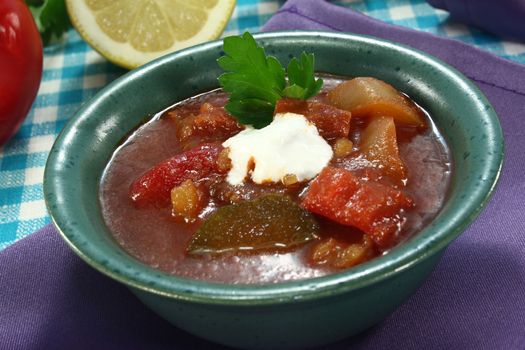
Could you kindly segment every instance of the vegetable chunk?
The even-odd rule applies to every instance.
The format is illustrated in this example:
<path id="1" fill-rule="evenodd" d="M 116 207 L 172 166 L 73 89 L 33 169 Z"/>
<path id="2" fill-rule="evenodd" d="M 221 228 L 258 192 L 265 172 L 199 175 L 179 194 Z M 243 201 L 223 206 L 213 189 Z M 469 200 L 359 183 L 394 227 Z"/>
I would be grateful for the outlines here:
<path id="1" fill-rule="evenodd" d="M 282 250 L 297 246 L 316 238 L 319 230 L 319 226 L 313 217 L 287 196 L 272 194 L 268 194 L 256 199 L 222 207 L 218 209 L 208 218 L 193 236 L 187 250 L 189 254 L 214 253 L 221 253 L 231 251 L 247 251 L 277 249 Z"/>
<path id="2" fill-rule="evenodd" d="M 302 206 L 309 211 L 326 217 L 334 221 L 344 225 L 354 226 L 369 235 L 380 248 L 386 248 L 394 243 L 396 234 L 399 230 L 402 223 L 400 215 L 401 210 L 412 207 L 412 200 L 402 192 L 392 187 L 377 182 L 367 182 L 360 180 L 349 171 L 345 169 L 330 167 L 326 167 L 311 184 L 302 202 Z"/>
<path id="3" fill-rule="evenodd" d="M 338 85 L 328 93 L 328 97 L 331 103 L 338 107 L 351 112 L 354 117 L 369 117 L 389 115 L 393 117 L 396 123 L 418 127 L 425 127 L 426 123 L 416 105 L 398 91 L 392 86 L 380 80 L 369 77 L 359 77 L 342 83 Z"/>
<path id="4" fill-rule="evenodd" d="M 132 183 L 129 191 L 129 195 L 137 207 L 143 207 L 152 204 L 160 206 L 168 205 L 172 188 L 179 185 L 184 181 L 188 179 L 196 181 L 200 180 L 214 173 L 221 174 L 225 172 L 216 164 L 223 147 L 217 143 L 207 143 L 168 159 L 150 169 L 139 178 Z"/>
<path id="5" fill-rule="evenodd" d="M 353 150 L 353 142 L 347 138 L 343 137 L 342 138 L 338 138 L 334 143 L 333 148 L 335 157 L 340 158 L 345 157 L 351 154 Z"/>
<path id="6" fill-rule="evenodd" d="M 289 112 L 304 115 L 308 121 L 314 124 L 323 138 L 330 140 L 342 137 L 347 137 L 350 130 L 351 113 L 349 112 L 324 103 L 312 101 L 306 101 L 286 98 L 278 101 L 275 110 L 275 114 Z"/>
<path id="7" fill-rule="evenodd" d="M 347 243 L 332 237 L 323 240 L 314 246 L 311 255 L 311 259 L 314 265 L 326 265 L 338 268 L 348 268 L 357 265 L 370 259 L 376 254 L 374 243 L 368 235 L 363 235 L 363 238 L 361 242 L 350 244 Z"/>
<path id="8" fill-rule="evenodd" d="M 364 130 L 361 136 L 361 141 L 359 146 L 360 152 L 382 172 L 399 183 L 406 178 L 406 173 L 405 166 L 399 155 L 399 151 L 397 143 L 396 132 L 394 121 L 392 117 L 373 117 L 368 125 Z"/>
<path id="9" fill-rule="evenodd" d="M 206 102 L 197 110 L 183 106 L 174 109 L 168 112 L 168 116 L 177 124 L 177 137 L 179 141 L 185 149 L 207 142 L 216 142 L 232 136 L 243 129 L 224 109 L 222 106 L 216 106 L 210 103 Z"/>
<path id="10" fill-rule="evenodd" d="M 171 191 L 172 215 L 174 218 L 182 220 L 186 222 L 193 222 L 198 216 L 205 205 L 205 194 L 203 190 L 196 186 L 194 182 L 188 179 L 184 181 L 181 185 L 173 187 Z"/>

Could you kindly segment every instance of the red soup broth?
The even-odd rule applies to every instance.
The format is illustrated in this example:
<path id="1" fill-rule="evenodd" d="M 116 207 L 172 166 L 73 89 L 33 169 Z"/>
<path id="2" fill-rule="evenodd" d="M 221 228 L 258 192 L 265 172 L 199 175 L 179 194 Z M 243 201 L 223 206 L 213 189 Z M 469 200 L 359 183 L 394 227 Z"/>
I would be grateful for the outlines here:
<path id="1" fill-rule="evenodd" d="M 204 142 L 222 142 L 242 129 L 234 122 L 226 121 L 219 127 L 213 125 L 214 132 L 204 130 L 191 134 L 184 131 L 188 124 L 202 109 L 203 103 L 208 103 L 207 108 L 221 108 L 227 101 L 227 95 L 218 89 L 180 102 L 161 112 L 130 135 L 114 153 L 104 173 L 100 188 L 100 198 L 104 219 L 118 244 L 129 254 L 145 264 L 173 275 L 214 282 L 240 284 L 275 283 L 321 276 L 340 271 L 342 267 L 312 261 L 312 250 L 319 247 L 320 239 L 325 241 L 331 237 L 350 244 L 363 241 L 363 232 L 353 227 L 339 224 L 318 215 L 314 215 L 320 226 L 319 238 L 294 248 L 246 252 L 209 253 L 193 255 L 187 253 L 187 248 L 192 236 L 204 221 L 217 208 L 229 204 L 229 199 L 253 199 L 267 192 L 285 194 L 300 203 L 312 180 L 295 186 L 273 185 L 258 185 L 248 182 L 240 186 L 231 186 L 222 178 L 212 178 L 213 189 L 205 207 L 192 223 L 173 218 L 171 205 L 138 206 L 130 198 L 130 186 L 146 171 L 162 161 Z M 421 109 L 421 114 L 427 123 L 427 128 L 412 128 L 396 127 L 399 155 L 406 168 L 406 178 L 403 182 L 403 191 L 414 203 L 413 207 L 403 211 L 403 218 L 393 244 L 374 250 L 373 256 L 385 254 L 394 246 L 401 243 L 419 231 L 433 219 L 443 205 L 449 183 L 451 168 L 450 154 L 439 131 L 428 114 Z M 353 142 L 355 149 L 366 121 L 352 116 L 349 137 Z M 326 91 L 344 80 L 324 75 L 325 85 L 322 92 L 311 100 L 326 103 Z M 333 158 L 329 166 L 355 169 L 355 156 Z M 330 139 L 331 146 L 336 141 Z"/>

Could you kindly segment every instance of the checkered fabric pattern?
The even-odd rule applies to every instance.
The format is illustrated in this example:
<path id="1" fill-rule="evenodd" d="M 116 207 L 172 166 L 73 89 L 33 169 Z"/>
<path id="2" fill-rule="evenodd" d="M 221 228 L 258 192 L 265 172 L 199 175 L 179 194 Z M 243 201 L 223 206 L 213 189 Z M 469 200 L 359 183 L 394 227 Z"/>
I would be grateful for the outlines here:
<path id="1" fill-rule="evenodd" d="M 44 68 L 43 78 L 37 98 L 21 129 L 13 139 L 0 150 L 0 250 L 38 229 L 50 221 L 44 204 L 42 187 L 44 167 L 50 149 L 56 137 L 67 121 L 83 103 L 89 100 L 96 92 L 125 71 L 109 63 L 86 44 L 72 29 L 63 42 L 45 49 Z M 446 12 L 433 9 L 423 0 L 376 0 L 364 1 L 333 1 L 343 6 L 347 6 L 384 21 L 458 39 L 520 63 L 525 63 L 525 45 L 502 41 L 495 37 L 449 21 Z M 237 0 L 237 6 L 224 35 L 238 34 L 247 30 L 257 32 L 285 1 L 255 0 Z"/>

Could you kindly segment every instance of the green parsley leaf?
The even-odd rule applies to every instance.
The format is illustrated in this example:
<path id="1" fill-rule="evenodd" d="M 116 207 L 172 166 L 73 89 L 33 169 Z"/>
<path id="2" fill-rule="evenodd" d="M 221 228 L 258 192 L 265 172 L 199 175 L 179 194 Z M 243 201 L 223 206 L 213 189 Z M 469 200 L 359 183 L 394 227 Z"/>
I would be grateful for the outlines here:
<path id="1" fill-rule="evenodd" d="M 71 25 L 64 0 L 26 0 L 26 3 L 29 7 L 33 15 L 43 41 L 44 45 L 48 45 L 52 40 L 60 38 L 64 32 L 68 30 Z"/>
<path id="2" fill-rule="evenodd" d="M 283 94 L 287 97 L 305 100 L 317 94 L 323 85 L 323 79 L 315 79 L 314 70 L 315 60 L 314 55 L 303 52 L 300 57 L 300 61 L 293 57 L 289 64 L 287 71 L 290 86 L 286 87 Z"/>
<path id="3" fill-rule="evenodd" d="M 256 128 L 261 128 L 271 123 L 276 102 L 283 97 L 289 97 L 301 99 L 306 99 L 316 94 L 321 88 L 323 83 L 322 79 L 315 79 L 314 72 L 314 55 L 303 53 L 300 61 L 293 58 L 288 67 L 289 86 L 287 86 L 284 69 L 280 62 L 273 56 L 266 56 L 264 49 L 258 45 L 250 33 L 246 32 L 241 36 L 225 37 L 223 47 L 225 55 L 218 59 L 218 64 L 225 72 L 218 79 L 224 90 L 230 93 L 229 101 L 224 108 L 237 119 L 239 123 L 250 125 Z"/>
<path id="4" fill-rule="evenodd" d="M 260 99 L 243 98 L 245 99 L 231 100 L 224 107 L 234 116 L 235 116 L 239 123 L 246 125 L 250 125 L 258 129 L 262 128 L 270 124 L 273 119 L 273 113 L 276 105 Z"/>
<path id="5" fill-rule="evenodd" d="M 29 6 L 39 7 L 40 6 L 44 3 L 44 0 L 25 0 L 25 3 Z"/>
<path id="6" fill-rule="evenodd" d="M 257 45 L 254 39 L 249 33 L 245 33 L 242 37 L 233 37 L 225 38 L 223 47 L 227 56 L 221 57 L 218 61 L 219 65 L 226 71 L 231 73 L 224 73 L 219 79 L 225 90 L 239 97 L 249 96 L 253 98 L 263 99 L 268 101 L 275 102 L 281 97 L 281 92 L 286 83 L 284 70 L 279 62 L 273 57 L 267 57 L 263 49 Z"/>

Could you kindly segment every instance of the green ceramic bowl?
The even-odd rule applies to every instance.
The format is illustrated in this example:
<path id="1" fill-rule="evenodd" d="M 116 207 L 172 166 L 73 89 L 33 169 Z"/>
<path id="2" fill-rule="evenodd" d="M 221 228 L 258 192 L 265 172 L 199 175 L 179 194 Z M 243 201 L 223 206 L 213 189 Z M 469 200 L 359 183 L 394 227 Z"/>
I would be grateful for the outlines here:
<path id="1" fill-rule="evenodd" d="M 312 346 L 335 341 L 355 334 L 380 321 L 408 298 L 423 282 L 439 259 L 447 245 L 471 223 L 487 202 L 498 178 L 503 158 L 503 138 L 497 116 L 485 97 L 468 79 L 451 67 L 425 54 L 406 47 L 368 37 L 324 32 L 282 32 L 255 35 L 266 51 L 286 63 L 291 55 L 297 56 L 304 50 L 316 53 L 316 70 L 346 76 L 373 76 L 387 81 L 408 94 L 427 110 L 443 133 L 452 151 L 454 162 L 450 193 L 443 208 L 433 222 L 418 234 L 386 255 L 343 272 L 324 277 L 273 285 L 254 285 L 248 286 L 215 284 L 174 277 L 144 265 L 124 252 L 113 239 L 102 218 L 98 195 L 101 175 L 114 150 L 125 136 L 148 117 L 180 100 L 217 87 L 217 76 L 221 73 L 215 61 L 221 54 L 221 41 L 204 44 L 166 56 L 129 73 L 109 85 L 83 106 L 64 129 L 53 147 L 46 166 L 44 185 L 46 204 L 55 224 L 65 240 L 78 255 L 97 270 L 127 285 L 147 306 L 178 327 L 209 340 L 238 347 L 265 348 Z"/>

